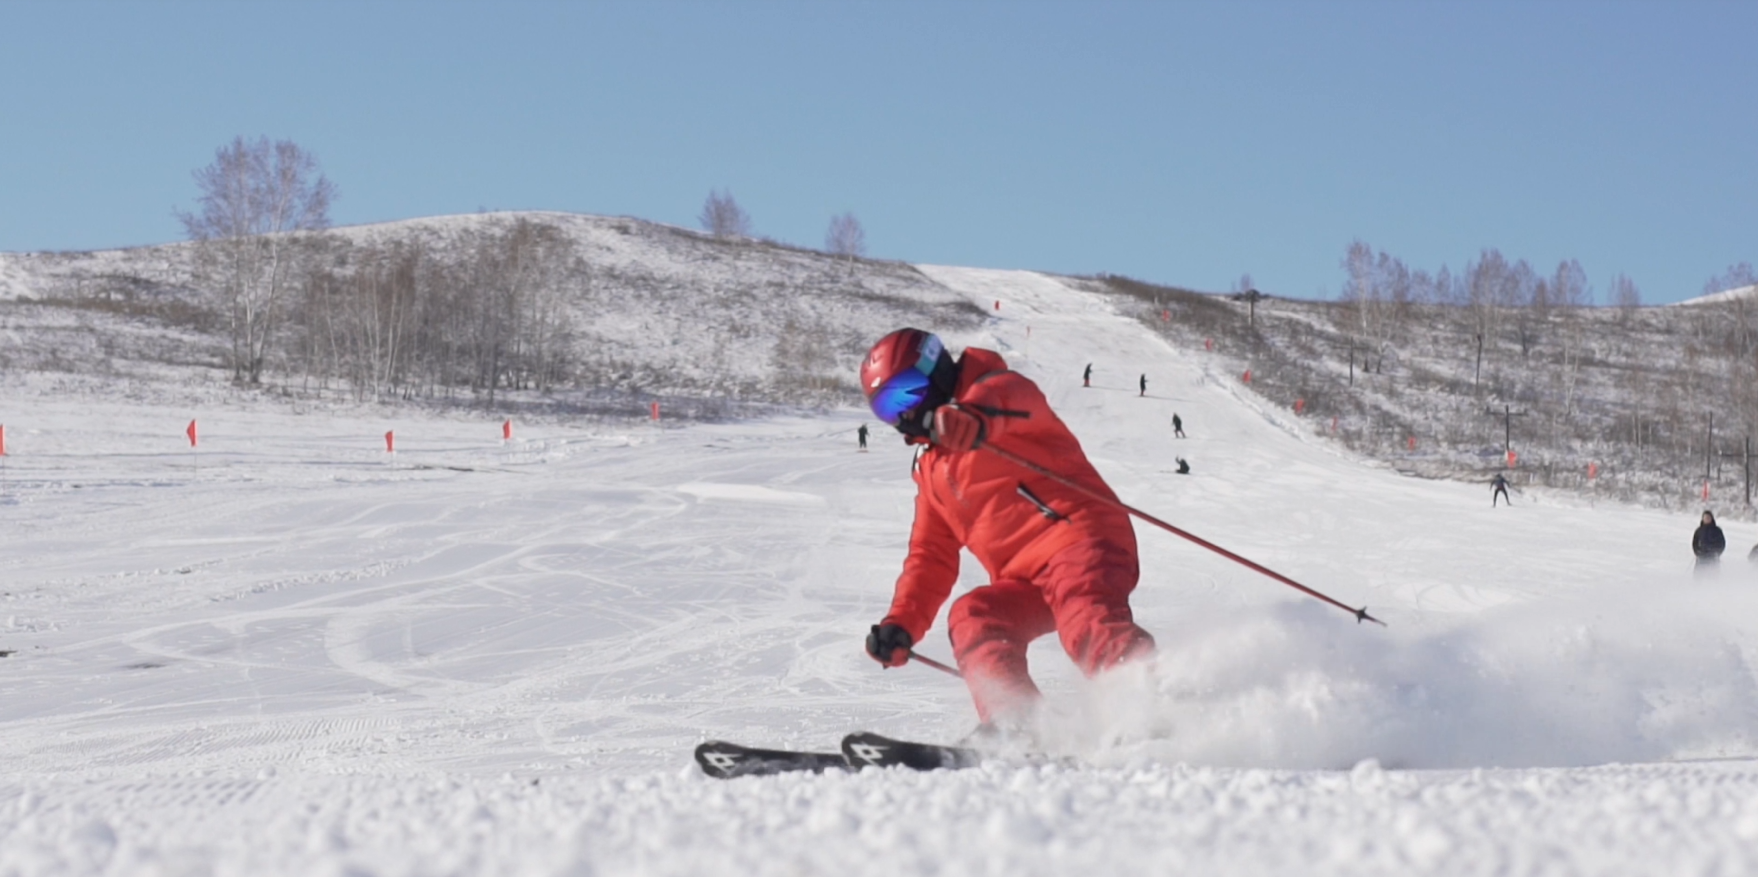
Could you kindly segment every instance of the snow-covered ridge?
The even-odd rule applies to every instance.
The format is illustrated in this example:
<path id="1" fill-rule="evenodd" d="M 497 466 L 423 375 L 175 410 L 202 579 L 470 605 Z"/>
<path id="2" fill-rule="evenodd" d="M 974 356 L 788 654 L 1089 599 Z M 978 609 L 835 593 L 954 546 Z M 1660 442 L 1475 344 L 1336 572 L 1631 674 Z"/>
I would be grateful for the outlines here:
<path id="1" fill-rule="evenodd" d="M 1737 301 L 1752 300 L 1758 300 L 1758 285 L 1749 285 L 1741 287 L 1704 295 L 1674 303 L 1672 306 L 1683 307 L 1723 304 Z"/>

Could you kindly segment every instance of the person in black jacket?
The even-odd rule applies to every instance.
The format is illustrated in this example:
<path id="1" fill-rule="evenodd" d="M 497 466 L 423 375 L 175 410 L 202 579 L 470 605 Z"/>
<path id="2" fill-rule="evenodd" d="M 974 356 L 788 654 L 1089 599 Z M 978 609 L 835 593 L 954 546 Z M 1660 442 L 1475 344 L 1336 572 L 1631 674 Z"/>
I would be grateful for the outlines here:
<path id="1" fill-rule="evenodd" d="M 1700 525 L 1695 532 L 1692 539 L 1692 548 L 1696 558 L 1696 571 L 1699 576 L 1712 574 L 1719 569 L 1719 558 L 1726 548 L 1725 536 L 1715 521 L 1713 512 L 1706 510 L 1702 516 Z"/>
<path id="2" fill-rule="evenodd" d="M 1511 507 L 1511 501 L 1507 489 L 1508 483 L 1504 476 L 1499 472 L 1494 475 L 1491 482 L 1492 490 L 1492 509 L 1496 506 L 1498 499 L 1508 501 Z"/>

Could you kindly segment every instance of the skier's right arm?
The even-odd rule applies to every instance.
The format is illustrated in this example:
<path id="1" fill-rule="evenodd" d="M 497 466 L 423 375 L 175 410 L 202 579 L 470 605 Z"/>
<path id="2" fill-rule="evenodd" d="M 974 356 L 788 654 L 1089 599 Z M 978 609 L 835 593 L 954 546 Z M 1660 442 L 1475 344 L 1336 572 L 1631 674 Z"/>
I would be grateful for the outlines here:
<path id="1" fill-rule="evenodd" d="M 904 628 L 915 642 L 920 642 L 952 590 L 958 577 L 960 544 L 949 526 L 927 499 L 925 489 L 919 489 L 908 554 L 901 574 L 896 583 L 893 602 L 882 624 L 896 624 Z"/>

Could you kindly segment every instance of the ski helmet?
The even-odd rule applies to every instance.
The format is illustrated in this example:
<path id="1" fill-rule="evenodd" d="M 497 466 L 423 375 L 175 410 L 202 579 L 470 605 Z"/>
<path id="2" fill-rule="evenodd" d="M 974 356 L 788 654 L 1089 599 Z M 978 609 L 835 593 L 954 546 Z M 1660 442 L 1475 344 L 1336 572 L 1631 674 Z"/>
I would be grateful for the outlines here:
<path id="1" fill-rule="evenodd" d="M 861 387 L 875 416 L 907 435 L 926 435 L 925 414 L 950 399 L 956 384 L 957 366 L 937 335 L 918 329 L 904 328 L 886 335 L 871 348 L 860 370 Z"/>

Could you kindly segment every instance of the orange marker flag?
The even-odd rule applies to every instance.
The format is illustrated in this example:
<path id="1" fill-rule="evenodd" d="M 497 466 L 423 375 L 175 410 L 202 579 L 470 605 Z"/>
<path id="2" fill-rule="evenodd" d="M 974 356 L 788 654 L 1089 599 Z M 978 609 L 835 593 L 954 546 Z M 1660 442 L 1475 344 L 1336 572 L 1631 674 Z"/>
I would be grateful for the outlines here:
<path id="1" fill-rule="evenodd" d="M 192 419 L 189 423 L 185 431 L 191 447 L 196 447 L 198 443 L 198 438 L 197 421 Z"/>

